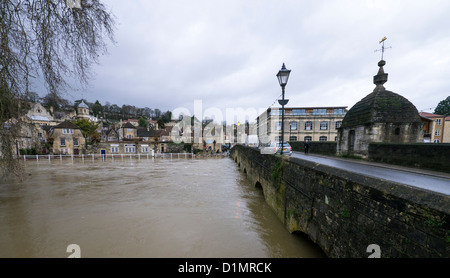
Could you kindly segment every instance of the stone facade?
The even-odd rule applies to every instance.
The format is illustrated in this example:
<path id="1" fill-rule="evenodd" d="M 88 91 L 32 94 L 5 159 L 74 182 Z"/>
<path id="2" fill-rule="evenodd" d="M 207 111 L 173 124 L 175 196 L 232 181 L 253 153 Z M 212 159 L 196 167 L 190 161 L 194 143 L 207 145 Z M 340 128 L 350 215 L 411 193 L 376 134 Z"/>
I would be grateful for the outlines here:
<path id="1" fill-rule="evenodd" d="M 341 125 L 348 107 L 291 107 L 285 108 L 284 127 L 284 141 L 335 141 L 337 136 L 338 129 Z M 257 133 L 262 144 L 267 143 L 280 141 L 281 137 L 281 109 L 275 108 L 270 108 L 257 118 Z"/>
<path id="2" fill-rule="evenodd" d="M 422 258 L 431 257 L 449 257 L 450 253 L 450 207 L 449 196 L 362 175 L 295 158 L 260 154 L 258 150 L 236 145 L 231 152 L 231 157 L 246 175 L 252 185 L 262 188 L 265 200 L 273 210 L 280 220 L 291 233 L 300 232 L 307 234 L 311 240 L 318 244 L 329 257 L 348 258 L 366 258 L 374 254 L 368 247 L 375 243 L 380 249 L 380 257 L 385 258 L 414 257 Z"/>
<path id="3" fill-rule="evenodd" d="M 137 136 L 137 131 L 136 127 L 132 124 L 128 122 L 121 126 L 118 132 L 119 133 L 119 137 L 121 140 L 124 139 L 135 139 Z"/>
<path id="4" fill-rule="evenodd" d="M 88 119 L 89 121 L 90 117 L 89 112 L 89 108 L 87 104 L 86 104 L 83 99 L 79 104 L 77 108 L 77 118 L 80 119 Z"/>
<path id="5" fill-rule="evenodd" d="M 52 128 L 49 133 L 49 139 L 52 143 L 52 153 L 54 154 L 75 155 L 82 154 L 84 147 L 85 143 L 85 139 L 80 128 L 74 124 L 68 121 L 66 121 Z"/>

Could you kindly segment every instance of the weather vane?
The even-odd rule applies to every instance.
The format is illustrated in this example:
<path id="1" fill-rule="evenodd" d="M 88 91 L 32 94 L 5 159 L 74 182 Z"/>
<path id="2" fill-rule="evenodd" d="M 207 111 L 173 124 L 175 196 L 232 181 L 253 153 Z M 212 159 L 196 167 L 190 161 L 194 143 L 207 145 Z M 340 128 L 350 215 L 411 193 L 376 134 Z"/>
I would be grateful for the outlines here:
<path id="1" fill-rule="evenodd" d="M 385 49 L 388 49 L 393 48 L 391 46 L 387 47 L 384 46 L 384 43 L 387 38 L 386 36 L 382 38 L 379 42 L 381 45 L 382 43 L 382 45 L 381 49 L 378 49 L 374 51 L 376 52 L 380 51 L 382 52 L 381 59 L 382 61 L 383 59 Z"/>

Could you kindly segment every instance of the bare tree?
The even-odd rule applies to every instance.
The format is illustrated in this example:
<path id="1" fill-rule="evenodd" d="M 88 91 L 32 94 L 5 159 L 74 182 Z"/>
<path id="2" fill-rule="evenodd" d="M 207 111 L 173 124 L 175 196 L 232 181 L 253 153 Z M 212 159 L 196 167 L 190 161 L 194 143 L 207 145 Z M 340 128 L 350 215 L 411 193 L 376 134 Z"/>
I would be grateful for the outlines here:
<path id="1" fill-rule="evenodd" d="M 19 102 L 29 91 L 32 80 L 38 78 L 43 80 L 49 93 L 58 95 L 68 87 L 67 80 L 78 79 L 80 86 L 85 86 L 91 74 L 89 70 L 92 64 L 98 62 L 99 55 L 106 53 L 108 39 L 113 42 L 114 20 L 112 15 L 99 0 L 0 0 L 0 137 L 0 156 L 3 168 L 13 167 L 12 150 L 14 136 L 4 136 L 10 134 L 11 124 L 4 124 L 11 119 L 19 119 L 20 109 L 18 108 Z"/>

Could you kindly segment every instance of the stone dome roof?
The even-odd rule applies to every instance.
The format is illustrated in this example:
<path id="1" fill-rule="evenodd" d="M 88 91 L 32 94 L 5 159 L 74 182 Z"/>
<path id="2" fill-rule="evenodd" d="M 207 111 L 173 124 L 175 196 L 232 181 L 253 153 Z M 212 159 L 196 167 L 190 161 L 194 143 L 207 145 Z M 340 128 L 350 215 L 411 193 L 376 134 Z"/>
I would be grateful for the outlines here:
<path id="1" fill-rule="evenodd" d="M 373 92 L 354 105 L 346 114 L 342 123 L 342 127 L 350 127 L 362 125 L 367 125 L 373 123 L 408 123 L 421 122 L 417 108 L 412 103 L 402 96 L 387 90 L 382 86 L 387 80 L 387 75 L 383 70 L 384 62 L 383 60 L 379 62 L 380 69 L 378 73 L 374 78 L 374 84 L 377 85 Z"/>
<path id="2" fill-rule="evenodd" d="M 78 106 L 80 108 L 90 108 L 88 106 L 84 101 L 83 99 Z"/>

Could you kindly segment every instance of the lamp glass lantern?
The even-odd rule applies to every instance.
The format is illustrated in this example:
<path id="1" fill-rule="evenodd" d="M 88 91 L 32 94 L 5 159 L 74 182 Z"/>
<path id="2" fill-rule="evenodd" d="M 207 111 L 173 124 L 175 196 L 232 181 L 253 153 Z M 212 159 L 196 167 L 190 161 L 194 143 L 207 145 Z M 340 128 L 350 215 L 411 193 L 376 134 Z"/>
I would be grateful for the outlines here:
<path id="1" fill-rule="evenodd" d="M 282 66 L 282 67 L 279 71 L 277 75 L 277 76 L 280 86 L 284 87 L 287 84 L 291 70 L 286 69 L 284 62 Z"/>

